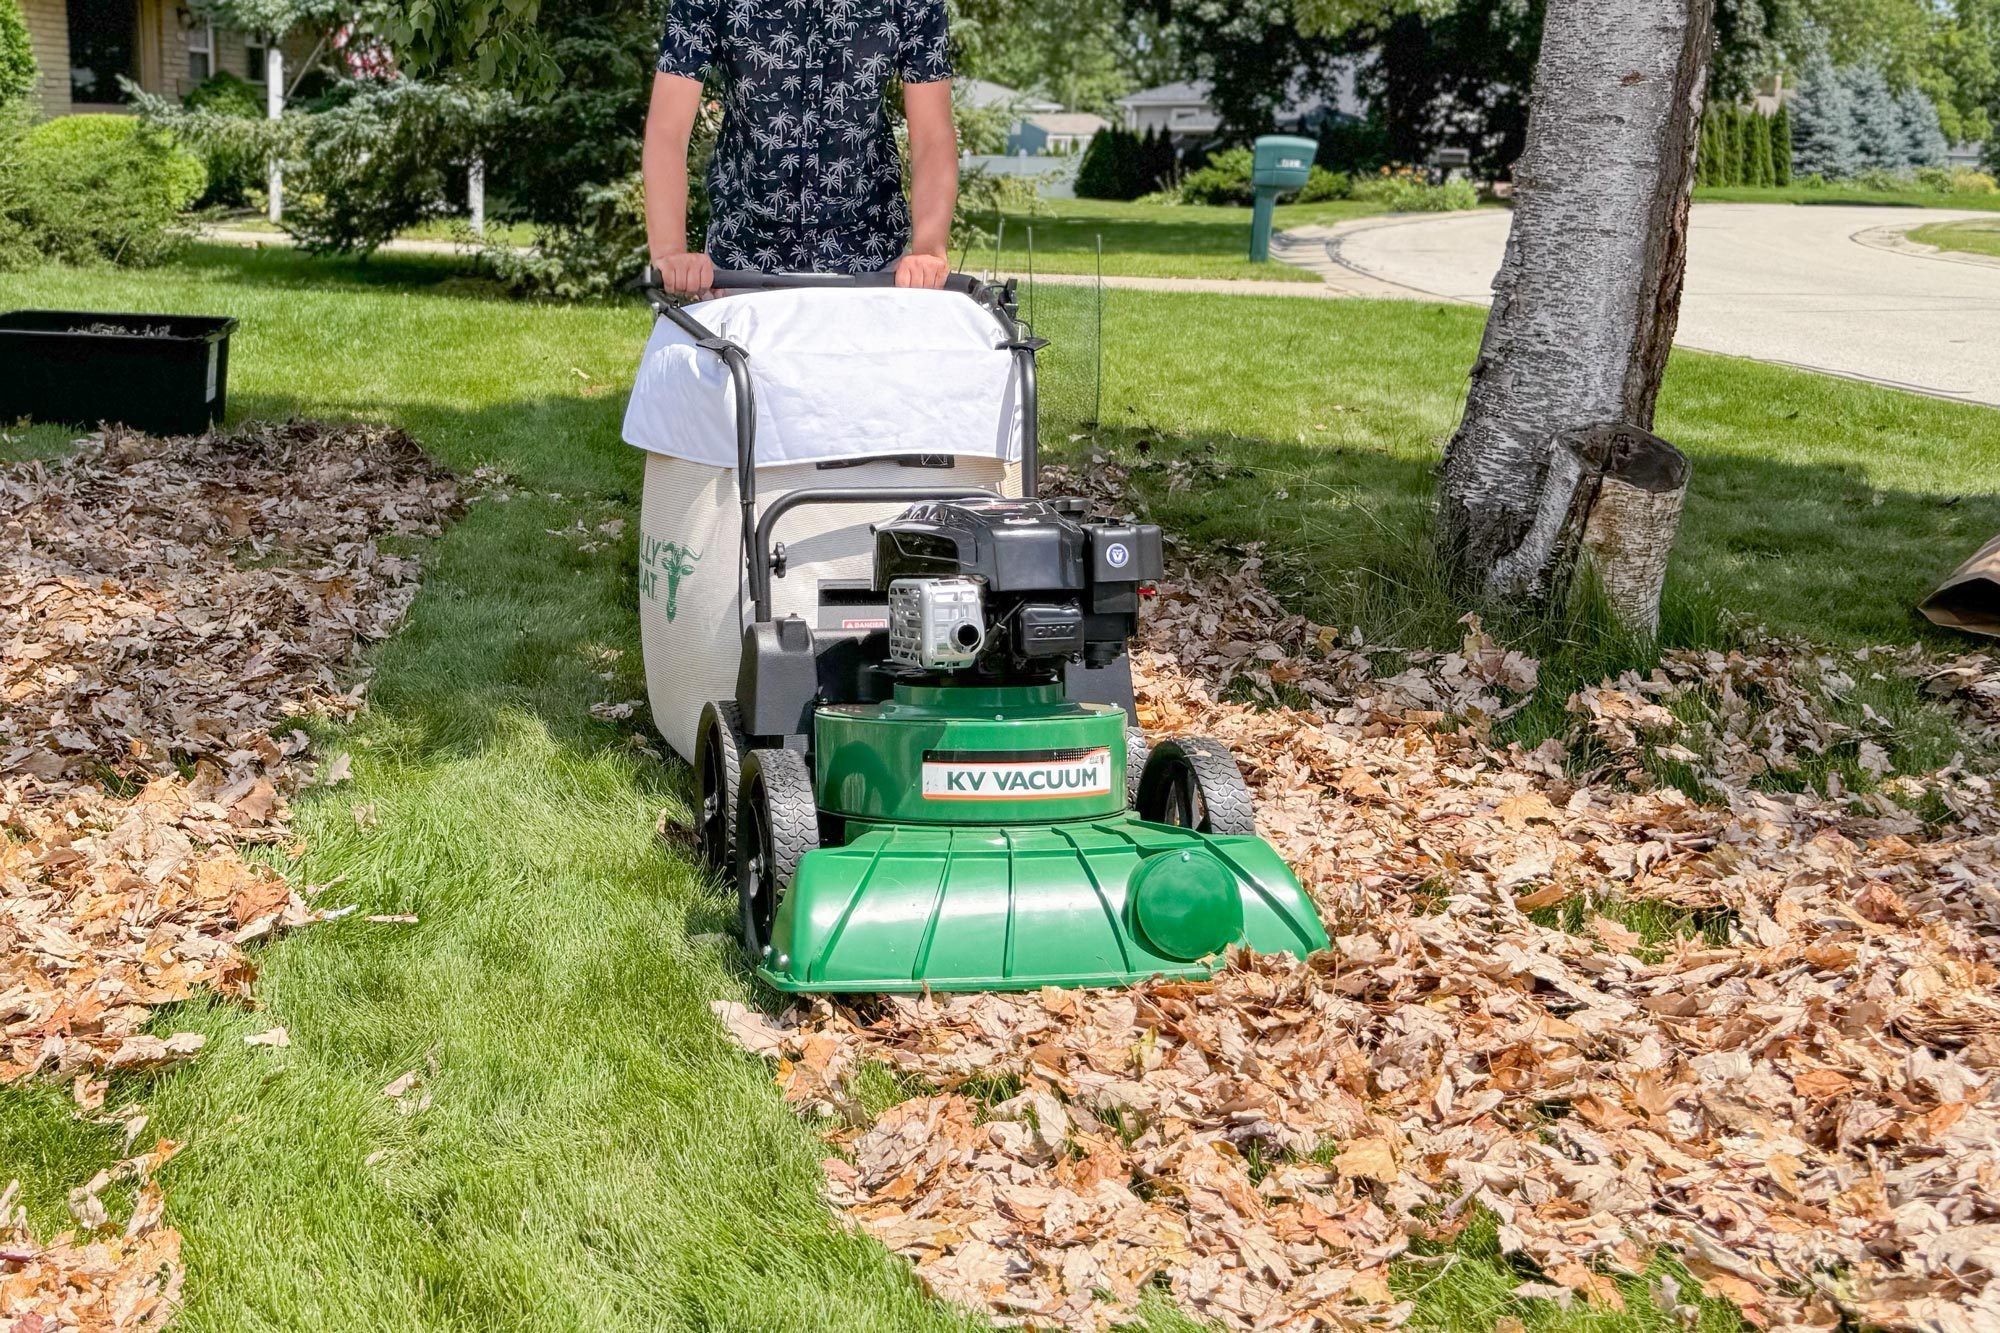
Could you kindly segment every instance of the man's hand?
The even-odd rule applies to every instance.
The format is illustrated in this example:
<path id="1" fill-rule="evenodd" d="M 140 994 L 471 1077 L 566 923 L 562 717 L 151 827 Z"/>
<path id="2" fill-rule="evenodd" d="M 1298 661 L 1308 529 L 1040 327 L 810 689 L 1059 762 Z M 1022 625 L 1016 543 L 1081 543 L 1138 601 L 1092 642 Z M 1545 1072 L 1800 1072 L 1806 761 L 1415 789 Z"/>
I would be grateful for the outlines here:
<path id="1" fill-rule="evenodd" d="M 923 288 L 938 289 L 943 287 L 950 272 L 949 263 L 943 256 L 926 253 L 911 253 L 901 257 L 896 266 L 896 286 L 900 288 Z"/>
<path id="2" fill-rule="evenodd" d="M 668 291 L 692 298 L 700 298 L 708 295 L 714 286 L 714 266 L 708 254 L 696 252 L 657 256 L 654 262 L 661 274 L 662 284 Z"/>

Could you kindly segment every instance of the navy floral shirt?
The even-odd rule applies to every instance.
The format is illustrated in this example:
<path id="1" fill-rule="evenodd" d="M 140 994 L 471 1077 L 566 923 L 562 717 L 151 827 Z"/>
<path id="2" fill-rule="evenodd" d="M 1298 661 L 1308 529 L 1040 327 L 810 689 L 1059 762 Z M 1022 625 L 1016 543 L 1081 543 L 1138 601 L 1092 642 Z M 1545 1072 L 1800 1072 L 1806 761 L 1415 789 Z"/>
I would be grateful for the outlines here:
<path id="1" fill-rule="evenodd" d="M 944 0 L 671 0 L 658 63 L 659 71 L 698 78 L 711 67 L 721 80 L 723 113 L 720 135 L 707 177 L 711 212 L 706 250 L 718 267 L 766 271 L 872 272 L 893 265 L 909 244 L 911 221 L 902 188 L 901 165 L 883 97 L 892 76 L 910 84 L 950 78 Z"/>

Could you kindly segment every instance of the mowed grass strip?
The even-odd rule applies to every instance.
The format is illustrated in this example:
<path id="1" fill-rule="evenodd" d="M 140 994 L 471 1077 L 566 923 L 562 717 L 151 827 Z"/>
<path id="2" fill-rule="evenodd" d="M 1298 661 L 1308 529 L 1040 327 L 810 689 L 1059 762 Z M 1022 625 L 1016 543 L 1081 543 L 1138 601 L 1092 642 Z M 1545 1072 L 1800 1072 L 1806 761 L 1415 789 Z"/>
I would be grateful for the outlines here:
<path id="1" fill-rule="evenodd" d="M 736 962 L 730 902 L 653 830 L 661 810 L 683 813 L 679 774 L 628 745 L 637 728 L 593 721 L 589 704 L 643 697 L 632 584 L 635 533 L 596 553 L 545 530 L 633 515 L 639 464 L 617 437 L 623 392 L 649 321 L 641 309 L 530 307 L 440 293 L 441 268 L 397 262 L 330 268 L 291 254 L 200 251 L 191 265 L 142 274 L 52 272 L 0 282 L 5 304 L 226 312 L 244 321 L 231 363 L 234 414 L 362 416 L 398 420 L 462 474 L 488 463 L 520 479 L 513 500 L 481 500 L 426 554 L 426 585 L 404 631 L 374 654 L 370 709 L 353 728 L 321 734 L 321 754 L 352 753 L 355 780 L 300 801 L 298 881 L 329 885 L 319 903 L 361 909 L 262 950 L 257 1010 L 194 1002 L 161 1021 L 208 1034 L 202 1059 L 159 1080 L 123 1080 L 113 1096 L 144 1099 L 156 1131 L 189 1144 L 164 1181 L 191 1268 L 183 1328 L 209 1330 L 952 1329 L 969 1321 L 926 1297 L 898 1258 L 835 1227 L 819 1197 L 821 1144 L 776 1097 L 767 1071 L 730 1046 L 707 1012 L 710 999 L 748 994 Z M 49 1221 L 115 1145 L 72 1124 L 59 1089 L 13 1089 L 0 1098 L 0 1142 L 29 1172 L 38 1217 Z M 246 1048 L 240 1037 L 282 1023 L 289 1049 Z M 66 433 L 39 427 L 17 447 L 42 449 Z M 369 924 L 363 915 L 414 913 L 417 925 Z M 420 1081 L 398 1100 L 382 1089 L 411 1070 Z"/>
<path id="2" fill-rule="evenodd" d="M 1321 280 L 1311 272 L 1280 262 L 1251 263 L 1248 256 L 1253 211 L 1247 207 L 1176 205 L 1081 199 L 1048 199 L 1040 214 L 988 214 L 976 219 L 988 238 L 953 258 L 966 271 L 1019 273 L 1088 274 L 1099 272 L 1098 242 L 1102 241 L 1102 272 L 1108 276 L 1176 277 L 1313 283 Z M 1340 221 L 1382 212 L 1381 206 L 1354 201 L 1278 205 L 1274 218 L 1274 229 Z"/>
<path id="3" fill-rule="evenodd" d="M 2000 220 L 1990 221 L 1981 220 L 1932 224 L 1914 229 L 1908 234 L 1911 240 L 1951 251 L 2000 258 Z"/>
<path id="4" fill-rule="evenodd" d="M 821 1142 L 781 1104 L 763 1067 L 729 1048 L 705 1009 L 710 998 L 752 996 L 731 943 L 732 903 L 651 831 L 660 810 L 683 813 L 685 775 L 632 747 L 645 725 L 594 721 L 589 704 L 643 696 L 631 578 L 639 461 L 616 437 L 624 391 L 648 321 L 639 308 L 528 306 L 492 300 L 441 265 L 382 256 L 363 266 L 283 254 L 199 249 L 182 265 L 146 274 L 54 271 L 0 279 L 3 304 L 228 313 L 244 321 L 232 361 L 233 414 L 352 416 L 398 421 L 462 474 L 487 464 L 517 477 L 510 500 L 483 499 L 427 555 L 426 583 L 406 629 L 374 654 L 370 710 L 351 728 L 322 732 L 321 753 L 353 753 L 355 781 L 301 799 L 296 877 L 361 910 L 263 949 L 258 1012 L 197 1002 L 166 1019 L 210 1034 L 211 1048 L 190 1067 L 113 1092 L 146 1100 L 158 1131 L 191 1144 L 166 1175 L 170 1218 L 188 1237 L 191 1329 L 954 1328 L 971 1321 L 927 1299 L 898 1259 L 837 1229 L 817 1197 Z M 1460 308 L 1119 292 L 1106 305 L 1105 428 L 1055 422 L 1052 443 L 1158 466 L 1139 474 L 1160 518 L 1195 541 L 1267 541 L 1281 585 L 1317 616 L 1413 643 L 1455 636 L 1454 611 L 1429 599 L 1415 542 L 1438 442 L 1455 419 L 1480 315 Z M 1849 642 L 1921 635 L 1908 602 L 2000 522 L 1993 414 L 1743 362 L 1681 356 L 1665 394 L 1662 429 L 1696 455 L 1696 487 L 1671 593 L 1670 635 L 1718 637 L 1723 606 L 1798 632 Z M 1543 1330 L 1664 1328 L 1655 1312 L 1565 1314 L 1506 1295 L 1525 1275 L 1476 1239 L 1448 1264 L 1413 1265 L 1400 1277 L 1434 1327 L 1479 1329 L 1510 1313 Z M 116 1146 L 71 1121 L 60 1089 L 0 1093 L 0 1149 L 24 1169 L 39 1218 Z M 1075 416 L 1094 312 L 1084 294 L 1037 293 L 1051 350 L 1050 404 Z M 548 531 L 617 517 L 629 527 L 597 552 Z M 1 445 L 14 453 L 56 451 L 68 433 L 44 426 Z M 245 1048 L 239 1037 L 281 1023 L 290 1049 Z M 381 1089 L 412 1070 L 420 1082 L 399 1100 Z M 415 926 L 361 921 L 380 913 L 415 913 Z M 1186 1326 L 1161 1304 L 1149 1326 Z M 1194 482 L 1169 485 L 1175 459 Z"/>

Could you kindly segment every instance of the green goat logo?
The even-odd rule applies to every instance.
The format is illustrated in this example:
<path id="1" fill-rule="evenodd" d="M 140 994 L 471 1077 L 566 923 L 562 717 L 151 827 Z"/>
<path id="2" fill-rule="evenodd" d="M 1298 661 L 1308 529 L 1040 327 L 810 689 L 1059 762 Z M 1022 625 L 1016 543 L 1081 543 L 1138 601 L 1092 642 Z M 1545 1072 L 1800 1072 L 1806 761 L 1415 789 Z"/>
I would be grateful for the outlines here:
<path id="1" fill-rule="evenodd" d="M 676 618 L 678 590 L 681 580 L 694 572 L 701 553 L 672 542 L 663 542 L 647 537 L 644 563 L 648 566 L 643 572 L 645 591 L 649 596 L 656 595 L 657 575 L 663 571 L 666 577 L 664 609 L 666 620 L 670 623 Z"/>

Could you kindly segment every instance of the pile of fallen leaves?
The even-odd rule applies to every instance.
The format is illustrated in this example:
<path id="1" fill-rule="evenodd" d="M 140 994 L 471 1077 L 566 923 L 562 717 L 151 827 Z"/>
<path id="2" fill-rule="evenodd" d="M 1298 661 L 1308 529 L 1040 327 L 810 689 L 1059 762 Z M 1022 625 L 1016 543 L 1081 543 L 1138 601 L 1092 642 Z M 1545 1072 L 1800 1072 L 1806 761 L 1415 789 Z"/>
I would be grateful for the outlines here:
<path id="1" fill-rule="evenodd" d="M 344 684 L 356 646 L 389 633 L 416 591 L 417 564 L 380 542 L 434 535 L 457 503 L 456 489 L 400 431 L 294 423 L 171 441 L 114 431 L 84 441 L 65 460 L 0 468 L 0 811 L 0 1082 L 51 1073 L 71 1080 L 79 1114 L 102 1111 L 111 1071 L 167 1063 L 198 1051 L 201 1035 L 146 1033 L 152 1009 L 201 989 L 245 997 L 255 970 L 240 946 L 275 929 L 319 916 L 276 871 L 243 855 L 244 844 L 285 840 L 288 794 L 310 779 L 300 715 L 346 716 L 361 704 L 361 688 Z M 164 1141 L 77 1190 L 70 1202 L 81 1229 L 36 1246 L 11 1193 L 0 1201 L 0 1315 L 19 1328 L 152 1328 L 169 1315 L 179 1286 L 178 1237 L 159 1227 L 158 1190 L 146 1183 L 123 1229 L 111 1229 L 97 1191 L 114 1182 L 145 1181 L 174 1149 Z M 116 1113 L 130 1146 L 145 1120 L 129 1105 Z"/>
<path id="2" fill-rule="evenodd" d="M 1484 1213 L 1521 1269 L 1520 1299 L 1621 1305 L 1620 1275 L 1648 1275 L 1654 1304 L 1694 1317 L 1693 1290 L 1648 1264 L 1662 1247 L 1758 1327 L 1831 1328 L 1846 1321 L 1953 1333 L 2000 1326 L 2000 830 L 1990 779 L 1964 766 L 1859 793 L 1794 781 L 1806 758 L 1845 745 L 1869 772 L 1884 736 L 1831 718 L 1825 700 L 1857 666 L 1784 645 L 1731 654 L 1671 654 L 1654 675 L 1607 682 L 1572 699 L 1573 731 L 1531 750 L 1492 741 L 1491 723 L 1521 706 L 1537 672 L 1470 624 L 1460 651 L 1403 657 L 1378 677 L 1375 652 L 1284 612 L 1259 584 L 1254 560 L 1163 586 L 1134 667 L 1148 729 L 1212 734 L 1232 743 L 1259 795 L 1260 823 L 1318 902 L 1336 947 L 1311 961 L 1242 957 L 1210 983 L 812 1004 L 773 1021 L 734 1004 L 717 1008 L 746 1048 L 772 1056 L 786 1098 L 844 1121 L 825 1166 L 830 1200 L 948 1297 L 1035 1326 L 1109 1327 L 1162 1279 L 1185 1309 L 1239 1330 L 1397 1324 L 1414 1308 L 1392 1292 L 1389 1266 L 1417 1242 L 1446 1243 Z M 1913 675 L 1975 717 L 2000 696 L 2000 660 L 1976 653 L 1943 665 L 1885 651 L 1874 664 Z M 876 1062 L 925 1089 L 874 1117 L 863 1112 L 854 1079 Z M 1646 752 L 1697 776 L 1699 796 L 1655 781 Z M 1927 825 L 1903 802 L 1938 794 L 1952 817 Z"/>

